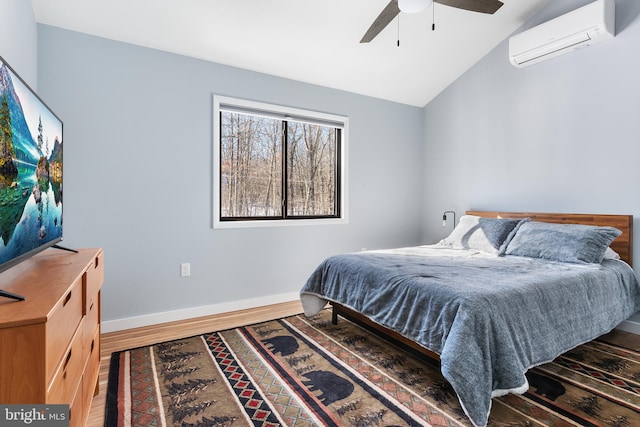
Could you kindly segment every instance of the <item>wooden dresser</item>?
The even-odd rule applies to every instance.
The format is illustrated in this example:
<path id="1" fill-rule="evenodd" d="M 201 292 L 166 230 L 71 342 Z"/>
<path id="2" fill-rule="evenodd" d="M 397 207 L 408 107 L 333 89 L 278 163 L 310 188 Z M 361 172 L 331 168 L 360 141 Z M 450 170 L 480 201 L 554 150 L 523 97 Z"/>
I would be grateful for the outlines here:
<path id="1" fill-rule="evenodd" d="M 0 274 L 0 289 L 27 297 L 23 302 L 0 297 L 0 404 L 70 404 L 70 426 L 85 426 L 93 396 L 98 392 L 98 378 L 100 359 L 100 292 L 104 275 L 103 253 L 101 249 L 82 249 L 77 253 L 51 248 L 19 264 Z"/>

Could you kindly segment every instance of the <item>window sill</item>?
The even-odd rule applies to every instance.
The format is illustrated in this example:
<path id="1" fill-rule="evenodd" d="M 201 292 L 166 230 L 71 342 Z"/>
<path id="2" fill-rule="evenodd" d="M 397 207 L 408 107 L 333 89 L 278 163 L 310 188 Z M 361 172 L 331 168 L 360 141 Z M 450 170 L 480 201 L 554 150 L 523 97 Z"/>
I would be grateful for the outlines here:
<path id="1" fill-rule="evenodd" d="M 213 229 L 227 229 L 250 228 L 277 227 L 306 226 L 331 225 L 337 225 L 348 224 L 348 218 L 332 218 L 330 219 L 310 219 L 288 220 L 278 220 L 234 221 L 222 221 L 215 219 L 213 223 Z"/>

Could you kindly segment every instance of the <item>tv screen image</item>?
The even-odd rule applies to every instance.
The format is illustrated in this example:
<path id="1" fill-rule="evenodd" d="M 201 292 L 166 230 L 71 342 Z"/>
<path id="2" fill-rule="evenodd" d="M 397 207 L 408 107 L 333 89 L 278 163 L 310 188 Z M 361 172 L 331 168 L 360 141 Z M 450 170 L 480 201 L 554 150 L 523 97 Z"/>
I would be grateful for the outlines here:
<path id="1" fill-rule="evenodd" d="M 62 173 L 63 123 L 0 56 L 0 264 L 0 272 L 49 247 L 62 240 L 63 230 L 62 214 L 63 208 L 62 196 L 63 192 Z"/>

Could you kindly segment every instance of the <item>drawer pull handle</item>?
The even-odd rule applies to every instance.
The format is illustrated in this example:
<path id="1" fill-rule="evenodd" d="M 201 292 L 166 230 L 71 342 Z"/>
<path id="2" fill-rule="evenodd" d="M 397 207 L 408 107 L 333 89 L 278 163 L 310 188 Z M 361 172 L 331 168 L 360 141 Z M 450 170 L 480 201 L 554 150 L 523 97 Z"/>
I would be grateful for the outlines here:
<path id="1" fill-rule="evenodd" d="M 95 267 L 93 268 L 98 268 L 99 264 L 99 257 L 96 257 L 95 260 Z"/>
<path id="2" fill-rule="evenodd" d="M 94 348 L 95 344 L 95 340 L 96 339 L 92 340 L 90 348 L 90 353 L 93 353 Z"/>
<path id="3" fill-rule="evenodd" d="M 89 312 L 90 311 L 93 309 L 94 305 L 94 303 L 92 302 L 89 308 Z"/>
<path id="4" fill-rule="evenodd" d="M 70 301 L 72 295 L 72 291 L 70 291 L 65 298 L 63 302 L 63 307 L 67 305 L 66 304 Z"/>
<path id="5" fill-rule="evenodd" d="M 66 370 L 66 368 L 70 360 L 72 354 L 72 350 L 69 350 L 69 351 L 65 359 L 65 361 L 63 365 L 63 370 Z"/>

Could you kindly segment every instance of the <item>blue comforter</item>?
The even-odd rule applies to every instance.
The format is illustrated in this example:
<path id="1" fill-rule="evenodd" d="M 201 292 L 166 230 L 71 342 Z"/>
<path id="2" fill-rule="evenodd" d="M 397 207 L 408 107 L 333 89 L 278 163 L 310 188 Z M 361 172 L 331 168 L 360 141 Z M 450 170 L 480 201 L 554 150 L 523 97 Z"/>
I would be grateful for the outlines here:
<path id="1" fill-rule="evenodd" d="M 454 389 L 465 412 L 475 426 L 487 425 L 492 397 L 512 392 L 523 393 L 528 389 L 525 373 L 529 368 L 548 362 L 572 348 L 609 331 L 640 309 L 640 285 L 632 269 L 622 261 L 606 260 L 599 264 L 586 265 L 551 262 L 537 259 L 511 256 L 500 257 L 464 250 L 452 250 L 431 245 L 419 247 L 373 252 L 363 252 L 330 257 L 317 267 L 301 290 L 301 299 L 306 315 L 313 315 L 320 311 L 328 301 L 335 301 L 365 315 L 375 322 L 398 332 L 440 355 L 442 373 Z"/>

